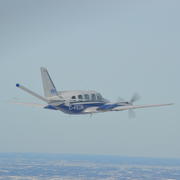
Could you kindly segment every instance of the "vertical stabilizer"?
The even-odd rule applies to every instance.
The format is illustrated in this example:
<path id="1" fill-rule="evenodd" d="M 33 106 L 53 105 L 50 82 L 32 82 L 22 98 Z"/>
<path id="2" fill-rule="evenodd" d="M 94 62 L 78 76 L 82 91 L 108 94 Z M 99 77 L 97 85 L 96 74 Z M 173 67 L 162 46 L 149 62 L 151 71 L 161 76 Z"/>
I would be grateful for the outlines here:
<path id="1" fill-rule="evenodd" d="M 50 76 L 46 68 L 42 67 L 41 68 L 41 73 L 43 86 L 44 92 L 45 97 L 49 97 L 56 96 L 58 95 L 55 87 L 53 81 L 52 81 Z"/>

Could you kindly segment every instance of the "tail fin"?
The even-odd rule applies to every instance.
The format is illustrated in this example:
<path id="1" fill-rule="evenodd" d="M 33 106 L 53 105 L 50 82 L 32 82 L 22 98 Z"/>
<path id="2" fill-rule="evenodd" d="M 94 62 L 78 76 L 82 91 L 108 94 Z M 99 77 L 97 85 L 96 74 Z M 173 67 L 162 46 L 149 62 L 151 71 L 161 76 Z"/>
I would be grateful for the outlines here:
<path id="1" fill-rule="evenodd" d="M 53 81 L 52 81 L 50 76 L 46 68 L 42 67 L 41 68 L 41 73 L 43 86 L 44 92 L 45 97 L 49 98 L 48 97 L 56 96 L 58 95 L 55 87 Z"/>

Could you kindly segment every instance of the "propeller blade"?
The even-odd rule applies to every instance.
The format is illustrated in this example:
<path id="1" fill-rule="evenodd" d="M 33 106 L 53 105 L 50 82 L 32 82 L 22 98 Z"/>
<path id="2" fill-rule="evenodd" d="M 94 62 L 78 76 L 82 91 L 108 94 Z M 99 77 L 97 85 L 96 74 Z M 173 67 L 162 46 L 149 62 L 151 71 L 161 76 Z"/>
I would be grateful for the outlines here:
<path id="1" fill-rule="evenodd" d="M 134 111 L 131 109 L 128 110 L 128 115 L 130 119 L 137 117 L 136 116 L 135 111 Z"/>
<path id="2" fill-rule="evenodd" d="M 140 98 L 139 94 L 135 93 L 132 97 L 130 101 L 131 105 L 132 104 L 136 101 L 140 99 Z"/>

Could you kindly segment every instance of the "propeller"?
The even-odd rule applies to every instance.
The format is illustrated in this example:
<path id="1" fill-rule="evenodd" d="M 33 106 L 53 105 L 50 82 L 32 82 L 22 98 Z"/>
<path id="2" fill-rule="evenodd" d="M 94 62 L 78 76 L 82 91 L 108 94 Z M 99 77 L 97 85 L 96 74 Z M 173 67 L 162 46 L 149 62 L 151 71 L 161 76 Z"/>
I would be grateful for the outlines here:
<path id="1" fill-rule="evenodd" d="M 125 101 L 124 99 L 119 97 L 117 102 L 120 103 L 124 102 L 128 104 L 126 105 L 134 105 L 132 104 L 140 99 L 140 97 L 138 93 L 134 93 L 132 97 L 129 101 Z M 134 111 L 132 110 L 134 109 L 129 109 L 128 111 L 128 115 L 130 119 L 132 118 L 136 118 L 134 117 L 136 116 Z"/>
<path id="2" fill-rule="evenodd" d="M 128 115 L 129 119 L 135 118 L 136 116 L 135 111 L 131 109 L 128 110 Z"/>
<path id="3" fill-rule="evenodd" d="M 132 97 L 129 102 L 131 104 L 135 103 L 134 102 L 139 100 L 140 98 L 139 94 L 138 93 L 134 93 Z"/>
<path id="4" fill-rule="evenodd" d="M 140 97 L 138 93 L 134 93 L 132 97 L 128 103 L 131 105 L 134 105 L 132 104 L 140 99 Z M 128 111 L 128 115 L 130 119 L 137 117 L 136 116 L 135 111 L 133 109 L 129 109 Z"/>

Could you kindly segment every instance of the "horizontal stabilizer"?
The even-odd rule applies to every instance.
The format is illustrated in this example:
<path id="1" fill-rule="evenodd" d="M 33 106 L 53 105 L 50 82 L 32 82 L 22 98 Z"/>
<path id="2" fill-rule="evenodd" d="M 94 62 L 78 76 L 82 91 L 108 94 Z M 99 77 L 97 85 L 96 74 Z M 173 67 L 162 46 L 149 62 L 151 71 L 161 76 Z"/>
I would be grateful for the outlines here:
<path id="1" fill-rule="evenodd" d="M 25 91 L 30 94 L 36 97 L 37 98 L 41 99 L 41 100 L 46 102 L 47 104 L 48 102 L 49 101 L 45 98 L 30 90 L 23 86 L 19 84 L 16 84 L 16 88 L 17 87 L 23 90 L 24 91 Z"/>

